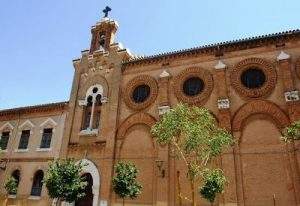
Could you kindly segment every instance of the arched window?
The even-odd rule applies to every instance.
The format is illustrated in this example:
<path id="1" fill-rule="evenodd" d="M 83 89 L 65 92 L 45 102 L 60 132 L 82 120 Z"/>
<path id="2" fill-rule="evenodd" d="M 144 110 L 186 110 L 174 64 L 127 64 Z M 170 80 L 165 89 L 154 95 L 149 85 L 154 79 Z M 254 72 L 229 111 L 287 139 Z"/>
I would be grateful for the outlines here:
<path id="1" fill-rule="evenodd" d="M 31 195 L 34 196 L 40 196 L 41 194 L 43 182 L 42 181 L 44 177 L 44 172 L 42 170 L 38 170 L 35 174 L 33 180 L 32 188 L 31 191 Z"/>
<path id="2" fill-rule="evenodd" d="M 15 179 L 17 184 L 17 189 L 19 184 L 20 178 L 20 170 L 14 170 L 11 176 L 13 176 L 11 177 Z M 9 194 L 11 195 L 16 195 L 17 192 L 13 192 L 11 193 Z"/>
<path id="3" fill-rule="evenodd" d="M 82 130 L 96 130 L 99 128 L 100 122 L 101 109 L 103 98 L 103 89 L 101 85 L 93 85 L 87 92 L 86 96 L 84 112 L 82 124 Z"/>
<path id="4" fill-rule="evenodd" d="M 104 33 L 100 33 L 99 36 L 99 48 L 104 50 L 105 48 L 105 34 Z"/>

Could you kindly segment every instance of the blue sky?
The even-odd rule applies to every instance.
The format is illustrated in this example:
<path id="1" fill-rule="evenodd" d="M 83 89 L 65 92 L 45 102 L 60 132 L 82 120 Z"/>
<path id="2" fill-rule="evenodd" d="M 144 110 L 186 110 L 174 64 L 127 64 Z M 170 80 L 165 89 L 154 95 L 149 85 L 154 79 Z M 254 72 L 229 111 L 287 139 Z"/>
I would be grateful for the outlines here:
<path id="1" fill-rule="evenodd" d="M 89 48 L 90 40 L 90 27 L 102 17 L 102 9 L 108 4 L 113 10 L 110 15 L 113 19 L 117 20 L 120 26 L 117 36 L 117 41 L 122 43 L 134 53 L 148 55 L 166 51 L 170 51 L 212 43 L 293 29 L 300 28 L 299 14 L 300 6 L 300 0 L 211 0 L 207 1 L 197 0 L 86 0 L 2 0 L 0 10 L 0 109 L 68 100 L 73 76 L 72 60 L 80 56 L 80 51 Z"/>

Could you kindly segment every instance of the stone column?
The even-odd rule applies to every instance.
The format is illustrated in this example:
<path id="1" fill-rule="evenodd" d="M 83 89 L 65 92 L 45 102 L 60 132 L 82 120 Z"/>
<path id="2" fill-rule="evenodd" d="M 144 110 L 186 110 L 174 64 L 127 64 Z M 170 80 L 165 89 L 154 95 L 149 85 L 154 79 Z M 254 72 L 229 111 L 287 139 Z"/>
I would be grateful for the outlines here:
<path id="1" fill-rule="evenodd" d="M 278 65 L 283 86 L 283 90 L 289 117 L 292 123 L 293 122 L 300 119 L 300 104 L 299 91 L 295 87 L 293 79 L 291 59 L 290 55 L 282 51 L 277 57 Z M 295 148 L 295 144 L 292 142 L 287 145 L 286 150 L 289 156 L 290 168 L 292 174 L 292 180 L 295 194 L 295 197 L 297 204 L 300 204 L 300 196 L 296 194 L 300 194 L 300 179 L 299 164 L 297 160 Z"/>
<path id="2" fill-rule="evenodd" d="M 157 177 L 156 204 L 158 206 L 164 206 L 168 205 L 168 203 L 172 205 L 172 203 L 170 203 L 170 196 L 169 198 L 170 190 L 170 175 L 172 175 L 168 169 L 170 163 L 169 162 L 169 148 L 167 145 L 163 147 L 159 145 L 157 145 L 157 158 L 155 162 L 156 171 Z M 165 69 L 159 76 L 158 85 L 159 83 L 159 94 L 158 98 L 159 102 L 158 111 L 160 117 L 164 114 L 169 111 L 170 107 L 169 96 L 169 80 L 171 76 L 170 75 Z"/>
<path id="3" fill-rule="evenodd" d="M 217 103 L 218 107 L 218 114 L 219 126 L 226 129 L 226 130 L 231 131 L 231 122 L 230 101 L 228 95 L 226 80 L 226 70 L 227 66 L 220 60 L 215 67 L 215 82 L 217 89 L 218 99 Z M 236 184 L 234 157 L 233 149 L 230 148 L 223 152 L 219 164 L 223 168 L 224 172 L 230 183 L 226 188 L 224 194 L 220 200 L 220 203 L 223 203 L 223 205 L 233 205 L 237 203 Z"/>

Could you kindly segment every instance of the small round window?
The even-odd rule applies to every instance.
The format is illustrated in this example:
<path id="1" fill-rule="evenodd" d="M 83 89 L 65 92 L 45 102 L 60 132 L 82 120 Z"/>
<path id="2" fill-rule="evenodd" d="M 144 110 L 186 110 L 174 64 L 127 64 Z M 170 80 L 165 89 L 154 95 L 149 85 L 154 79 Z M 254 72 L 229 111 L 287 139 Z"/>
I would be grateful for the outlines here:
<path id="1" fill-rule="evenodd" d="M 191 77 L 185 81 L 183 85 L 183 89 L 184 93 L 188 96 L 194 96 L 199 94 L 203 91 L 204 87 L 204 83 L 203 80 L 198 77 Z"/>
<path id="2" fill-rule="evenodd" d="M 250 89 L 256 89 L 262 87 L 265 82 L 266 82 L 266 76 L 264 72 L 260 69 L 255 67 L 245 70 L 241 75 L 241 81 L 244 86 Z"/>
<path id="3" fill-rule="evenodd" d="M 141 103 L 145 101 L 149 97 L 150 93 L 150 87 L 147 85 L 143 84 L 138 86 L 133 90 L 132 97 L 135 103 Z"/>

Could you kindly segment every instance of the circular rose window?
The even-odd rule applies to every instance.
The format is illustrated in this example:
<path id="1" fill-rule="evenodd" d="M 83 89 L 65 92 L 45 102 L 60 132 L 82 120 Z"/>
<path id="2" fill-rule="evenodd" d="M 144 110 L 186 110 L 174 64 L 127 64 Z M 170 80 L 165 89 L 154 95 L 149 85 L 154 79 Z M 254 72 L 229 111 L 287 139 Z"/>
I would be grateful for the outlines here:
<path id="1" fill-rule="evenodd" d="M 245 70 L 241 75 L 241 81 L 244 86 L 250 89 L 255 89 L 259 88 L 263 86 L 266 80 L 266 77 L 264 73 L 261 69 L 255 67 Z"/>
<path id="2" fill-rule="evenodd" d="M 158 90 L 158 88 L 156 80 L 152 77 L 148 75 L 142 75 L 134 78 L 128 82 L 126 86 L 123 90 L 123 99 L 127 106 L 134 110 L 141 110 L 148 107 L 149 106 L 154 102 L 157 96 Z"/>
<path id="3" fill-rule="evenodd" d="M 133 90 L 132 97 L 135 103 L 141 103 L 145 101 L 149 97 L 150 93 L 150 87 L 147 85 L 143 84 L 138 86 Z"/>
<path id="4" fill-rule="evenodd" d="M 174 91 L 177 98 L 180 102 L 182 102 L 190 104 L 202 105 L 206 102 L 210 95 L 212 91 L 213 87 L 213 78 L 210 72 L 209 71 L 202 68 L 189 68 L 177 75 L 173 82 L 174 86 Z"/>
<path id="5" fill-rule="evenodd" d="M 199 94 L 203 91 L 204 87 L 204 83 L 203 80 L 198 77 L 191 77 L 185 81 L 183 85 L 183 89 L 184 93 L 188 96 L 194 96 Z"/>
<path id="6" fill-rule="evenodd" d="M 249 58 L 240 62 L 231 70 L 230 75 L 231 85 L 233 86 L 237 93 L 244 97 L 256 98 L 264 96 L 270 94 L 276 85 L 277 77 L 276 71 L 271 63 L 263 59 L 259 58 Z"/>

